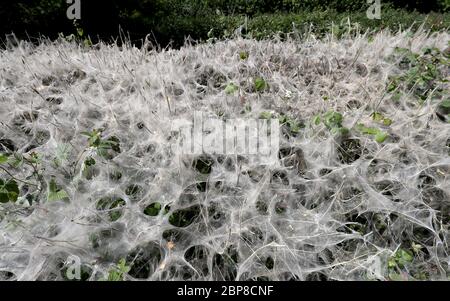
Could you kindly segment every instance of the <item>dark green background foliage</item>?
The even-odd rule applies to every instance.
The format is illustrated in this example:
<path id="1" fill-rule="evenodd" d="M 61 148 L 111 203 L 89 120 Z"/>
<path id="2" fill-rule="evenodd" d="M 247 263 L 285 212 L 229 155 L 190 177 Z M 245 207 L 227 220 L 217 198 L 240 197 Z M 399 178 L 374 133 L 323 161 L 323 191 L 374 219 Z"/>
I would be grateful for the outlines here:
<path id="1" fill-rule="evenodd" d="M 254 37 L 265 37 L 279 31 L 288 32 L 293 31 L 292 22 L 296 24 L 298 30 L 302 30 L 302 24 L 308 22 L 314 25 L 314 29 L 320 33 L 328 30 L 333 22 L 338 24 L 350 17 L 352 22 L 359 22 L 363 30 L 389 27 L 395 30 L 399 25 L 408 26 L 417 21 L 423 21 L 427 13 L 433 12 L 427 20 L 427 26 L 434 29 L 441 29 L 449 26 L 449 14 L 450 0 L 382 0 L 382 20 L 369 20 L 365 13 L 369 5 L 366 0 L 125 0 L 81 0 L 82 19 L 79 24 L 94 41 L 98 38 L 106 39 L 119 36 L 119 27 L 135 41 L 142 40 L 149 32 L 162 46 L 172 42 L 173 46 L 180 46 L 187 35 L 196 40 L 204 40 L 212 36 L 220 38 L 232 32 L 244 22 L 244 16 L 248 16 L 248 30 Z M 60 32 L 67 34 L 74 33 L 74 27 L 71 21 L 66 18 L 66 0 L 2 0 L 0 4 L 0 24 L 1 36 L 14 31 L 19 38 L 34 38 L 42 34 L 55 39 Z"/>

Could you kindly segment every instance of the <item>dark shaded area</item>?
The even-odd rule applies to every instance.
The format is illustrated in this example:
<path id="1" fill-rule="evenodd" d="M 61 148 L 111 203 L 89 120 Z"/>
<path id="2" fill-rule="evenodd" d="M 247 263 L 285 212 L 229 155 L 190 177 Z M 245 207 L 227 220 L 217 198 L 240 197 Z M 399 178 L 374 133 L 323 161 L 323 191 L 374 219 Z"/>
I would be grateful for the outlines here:
<path id="1" fill-rule="evenodd" d="M 164 47 L 169 44 L 176 47 L 182 45 L 188 36 L 195 40 L 205 40 L 209 38 L 227 36 L 243 24 L 244 16 L 249 16 L 247 31 L 252 32 L 254 37 L 261 38 L 269 32 L 280 30 L 285 32 L 292 30 L 292 21 L 307 22 L 313 23 L 319 32 L 331 24 L 349 16 L 366 28 L 394 26 L 400 23 L 406 25 L 413 22 L 400 16 L 407 11 L 416 11 L 411 19 L 417 19 L 418 13 L 441 12 L 449 11 L 445 0 L 410 0 L 382 0 L 383 20 L 370 20 L 365 17 L 365 12 L 369 6 L 366 0 L 222 0 L 129 0 L 125 1 L 115 0 L 81 0 L 81 17 L 77 27 L 83 30 L 82 38 L 89 36 L 94 43 L 99 40 L 110 41 L 118 39 L 119 43 L 125 38 L 129 38 L 132 43 L 139 44 L 149 33 L 151 39 Z M 18 38 L 36 41 L 38 37 L 43 36 L 55 39 L 61 33 L 65 36 L 72 34 L 78 35 L 72 20 L 67 19 L 66 12 L 69 5 L 65 0 L 7 0 L 0 2 L 0 31 L 2 38 L 13 31 Z M 445 18 L 439 14 L 432 19 L 431 27 L 445 26 Z M 398 8 L 402 8 L 402 13 L 391 13 Z"/>

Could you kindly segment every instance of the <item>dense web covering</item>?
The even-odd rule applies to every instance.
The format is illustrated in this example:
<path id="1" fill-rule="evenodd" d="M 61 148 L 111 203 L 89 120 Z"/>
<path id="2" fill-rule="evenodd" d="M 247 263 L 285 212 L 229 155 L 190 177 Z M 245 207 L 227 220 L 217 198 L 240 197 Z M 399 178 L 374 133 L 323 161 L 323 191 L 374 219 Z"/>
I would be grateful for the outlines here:
<path id="1" fill-rule="evenodd" d="M 448 98 L 449 64 L 441 61 L 422 99 L 416 97 L 420 84 L 390 86 L 392 76 L 402 75 L 411 67 L 400 47 L 424 57 L 423 48 L 435 47 L 448 59 L 449 33 L 404 32 L 394 34 L 383 32 L 370 36 L 316 39 L 255 41 L 238 38 L 226 41 L 159 51 L 143 48 L 101 44 L 86 48 L 67 41 L 43 42 L 37 47 L 24 42 L 0 52 L 0 151 L 19 162 L 1 165 L 0 175 L 2 183 L 15 178 L 19 191 L 17 201 L 0 203 L 0 279 L 51 280 L 65 279 L 73 257 L 80 260 L 83 280 L 101 280 L 123 259 L 129 268 L 124 280 L 298 280 L 445 279 L 449 278 L 450 168 L 450 124 L 443 114 L 436 114 L 441 101 Z M 195 110 L 223 119 L 272 117 L 281 119 L 280 153 L 272 160 L 257 163 L 249 156 L 207 154 L 190 156 L 177 153 L 173 148 L 180 138 L 170 125 L 174 119 L 192 119 Z M 357 130 L 358 123 L 379 129 L 388 135 L 377 139 L 366 130 Z M 340 113 L 335 131 L 324 115 L 328 112 Z M 264 79 L 264 85 L 255 85 L 255 79 Z"/>

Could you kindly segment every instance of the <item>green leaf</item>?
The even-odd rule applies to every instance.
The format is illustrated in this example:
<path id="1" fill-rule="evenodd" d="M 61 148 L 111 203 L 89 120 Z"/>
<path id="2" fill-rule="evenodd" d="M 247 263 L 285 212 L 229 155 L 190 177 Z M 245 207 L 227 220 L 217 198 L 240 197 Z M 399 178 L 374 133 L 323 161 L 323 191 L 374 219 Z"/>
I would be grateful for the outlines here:
<path id="1" fill-rule="evenodd" d="M 401 268 L 402 268 L 407 264 L 413 261 L 414 258 L 412 253 L 410 251 L 402 249 L 398 249 L 394 255 L 389 259 L 388 263 L 388 267 L 393 268 L 397 266 Z"/>
<path id="2" fill-rule="evenodd" d="M 371 116 L 374 121 L 383 123 L 384 125 L 389 126 L 392 124 L 392 120 L 388 118 L 385 118 L 382 114 L 378 112 L 373 112 Z"/>
<path id="3" fill-rule="evenodd" d="M 373 135 L 374 135 L 378 134 L 379 130 L 376 128 L 371 127 L 367 127 L 362 124 L 357 124 L 356 129 L 360 132 L 364 134 Z"/>
<path id="4" fill-rule="evenodd" d="M 340 127 L 338 128 L 333 128 L 331 129 L 331 133 L 334 135 L 338 134 L 343 135 L 345 135 L 349 133 L 349 129 L 344 127 Z"/>
<path id="5" fill-rule="evenodd" d="M 14 158 L 10 157 L 8 163 L 12 165 L 14 168 L 18 168 L 19 166 L 23 164 L 23 155 L 22 155 L 18 153 L 14 153 L 13 157 Z"/>
<path id="6" fill-rule="evenodd" d="M 18 185 L 16 181 L 11 179 L 5 182 L 3 179 L 0 179 L 0 203 L 15 202 L 17 201 L 19 193 L 19 189 Z"/>
<path id="7" fill-rule="evenodd" d="M 109 281 L 123 281 L 124 279 L 125 274 L 127 274 L 131 269 L 130 267 L 126 265 L 126 261 L 125 259 L 121 259 L 115 267 L 109 271 L 108 276 L 106 280 Z"/>
<path id="8" fill-rule="evenodd" d="M 241 60 L 245 60 L 248 59 L 249 55 L 250 54 L 246 51 L 241 51 L 239 54 Z"/>
<path id="9" fill-rule="evenodd" d="M 151 204 L 144 209 L 144 214 L 150 216 L 157 216 L 159 213 L 161 209 L 161 204 L 157 202 Z"/>
<path id="10" fill-rule="evenodd" d="M 92 166 L 96 164 L 96 163 L 95 159 L 91 157 L 87 157 L 84 163 L 85 163 L 86 166 Z"/>
<path id="11" fill-rule="evenodd" d="M 8 160 L 9 156 L 5 154 L 0 154 L 0 164 L 6 163 Z"/>
<path id="12" fill-rule="evenodd" d="M 374 121 L 383 121 L 384 118 L 382 114 L 378 112 L 373 112 L 375 113 L 371 113 L 373 114 L 371 115 Z"/>
<path id="13" fill-rule="evenodd" d="M 38 154 L 33 152 L 28 159 L 29 162 L 34 163 L 36 164 L 41 162 L 41 156 Z"/>
<path id="14" fill-rule="evenodd" d="M 379 129 L 371 127 L 367 127 L 362 124 L 357 124 L 356 127 L 356 129 L 360 132 L 364 134 L 376 136 L 375 137 L 376 142 L 381 143 L 383 143 L 386 139 L 388 136 L 388 134 L 384 132 Z"/>
<path id="15" fill-rule="evenodd" d="M 77 29 L 76 27 L 77 33 L 79 37 L 83 37 L 84 33 L 84 30 L 81 28 L 77 27 Z"/>
<path id="16" fill-rule="evenodd" d="M 397 92 L 392 96 L 392 100 L 395 102 L 399 102 L 400 99 L 402 95 L 401 92 Z"/>
<path id="17" fill-rule="evenodd" d="M 323 122 L 328 129 L 337 128 L 341 128 L 342 126 L 343 119 L 343 115 L 340 113 L 332 111 L 328 111 L 330 112 L 325 113 L 323 117 L 324 118 Z"/>
<path id="18" fill-rule="evenodd" d="M 398 86 L 396 82 L 394 81 L 390 83 L 389 84 L 387 88 L 387 91 L 390 92 L 394 91 Z"/>
<path id="19" fill-rule="evenodd" d="M 413 242 L 412 243 L 412 248 L 415 253 L 419 253 L 422 248 L 423 250 L 423 246 L 419 244 L 417 244 Z"/>
<path id="20" fill-rule="evenodd" d="M 301 123 L 294 119 L 286 115 L 283 115 L 279 116 L 279 123 L 282 125 L 287 125 L 289 129 L 293 134 L 297 134 L 304 126 Z"/>
<path id="21" fill-rule="evenodd" d="M 92 136 L 92 133 L 91 132 L 83 131 L 81 132 L 80 133 L 80 134 L 88 137 Z"/>
<path id="22" fill-rule="evenodd" d="M 239 87 L 233 83 L 229 83 L 226 87 L 225 89 L 225 93 L 228 94 L 234 94 L 237 90 L 238 92 Z"/>
<path id="23" fill-rule="evenodd" d="M 445 100 L 440 103 L 439 106 L 446 109 L 450 109 L 450 100 L 448 99 L 449 100 Z"/>
<path id="24" fill-rule="evenodd" d="M 60 165 L 68 160 L 71 148 L 70 144 L 61 143 L 63 144 L 58 144 L 56 150 L 55 163 L 56 161 L 57 165 Z"/>
<path id="25" fill-rule="evenodd" d="M 320 115 L 317 115 L 313 117 L 313 124 L 317 125 L 316 126 L 320 124 L 321 120 L 321 119 Z"/>
<path id="26" fill-rule="evenodd" d="M 265 89 L 267 85 L 265 80 L 264 79 L 259 77 L 260 78 L 256 78 L 254 82 L 255 88 L 255 89 L 257 92 L 261 92 Z"/>
<path id="27" fill-rule="evenodd" d="M 126 272 L 127 274 L 130 270 L 130 267 L 126 265 L 126 263 L 125 259 L 121 259 L 119 262 L 118 267 L 119 271 L 120 271 L 125 274 Z"/>
<path id="28" fill-rule="evenodd" d="M 289 120 L 288 123 L 289 127 L 291 132 L 296 133 L 298 133 L 299 132 L 301 128 L 300 124 L 299 124 L 296 122 L 292 120 Z"/>
<path id="29" fill-rule="evenodd" d="M 81 134 L 90 138 L 88 138 L 88 143 L 90 147 L 98 147 L 102 141 L 101 138 L 101 131 L 95 129 L 91 132 L 82 131 Z"/>
<path id="30" fill-rule="evenodd" d="M 391 257 L 390 259 L 389 257 L 388 263 L 388 267 L 391 268 L 395 268 L 397 265 L 395 258 L 396 257 Z"/>
<path id="31" fill-rule="evenodd" d="M 47 202 L 48 201 L 50 202 L 55 201 L 62 200 L 68 198 L 68 194 L 63 190 L 58 188 L 55 179 L 52 178 L 49 183 L 48 188 Z"/>
<path id="32" fill-rule="evenodd" d="M 388 118 L 384 118 L 383 123 L 384 125 L 389 126 L 394 122 L 392 120 Z"/>
<path id="33" fill-rule="evenodd" d="M 381 143 L 383 143 L 386 139 L 388 136 L 388 134 L 384 132 L 380 131 L 375 135 L 375 138 L 376 142 Z"/>

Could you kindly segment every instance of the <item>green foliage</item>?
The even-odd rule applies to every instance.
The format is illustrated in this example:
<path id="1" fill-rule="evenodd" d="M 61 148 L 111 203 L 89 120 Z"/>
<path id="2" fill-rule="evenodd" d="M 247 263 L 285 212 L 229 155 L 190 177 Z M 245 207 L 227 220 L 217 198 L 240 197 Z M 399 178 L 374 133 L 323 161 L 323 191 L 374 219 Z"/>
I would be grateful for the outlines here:
<path id="1" fill-rule="evenodd" d="M 436 110 L 436 114 L 438 117 L 440 119 L 445 122 L 450 123 L 450 100 L 448 99 L 439 103 Z"/>
<path id="2" fill-rule="evenodd" d="M 169 217 L 169 223 L 174 226 L 179 227 L 186 227 L 193 223 L 195 219 L 197 219 L 200 214 L 201 210 L 201 208 L 199 205 L 195 205 L 184 209 L 179 209 L 173 212 Z"/>
<path id="3" fill-rule="evenodd" d="M 0 154 L 0 164 L 6 163 L 8 161 L 9 157 L 9 155 L 5 154 Z"/>
<path id="4" fill-rule="evenodd" d="M 85 178 L 89 180 L 91 180 L 95 175 L 95 171 L 94 167 L 96 163 L 95 159 L 93 157 L 89 156 L 84 160 L 84 163 L 82 167 L 82 173 Z"/>
<path id="5" fill-rule="evenodd" d="M 448 99 L 443 101 L 438 105 L 441 107 L 447 109 L 445 110 L 450 110 L 450 99 Z"/>
<path id="6" fill-rule="evenodd" d="M 161 209 L 161 204 L 157 202 L 151 204 L 144 209 L 144 214 L 150 216 L 157 216 L 159 213 Z"/>
<path id="7" fill-rule="evenodd" d="M 124 281 L 125 279 L 125 275 L 130 271 L 131 267 L 126 264 L 126 260 L 124 259 L 120 259 L 116 266 L 109 270 L 107 278 L 104 280 L 109 281 Z"/>
<path id="8" fill-rule="evenodd" d="M 443 90 L 442 84 L 448 81 L 447 77 L 440 67 L 443 66 L 450 66 L 450 59 L 443 54 L 439 49 L 433 47 L 423 49 L 421 53 L 413 53 L 410 49 L 396 47 L 392 59 L 398 62 L 398 67 L 403 71 L 400 75 L 391 77 L 390 82 L 387 88 L 388 93 L 398 90 L 407 92 L 412 91 L 414 96 L 421 102 L 427 100 L 432 94 L 437 95 L 441 94 Z"/>
<path id="9" fill-rule="evenodd" d="M 88 166 L 94 166 L 96 163 L 95 159 L 91 157 L 87 157 L 85 161 L 85 165 Z"/>
<path id="10" fill-rule="evenodd" d="M 371 116 L 374 121 L 381 123 L 386 126 L 390 126 L 392 124 L 392 120 L 383 116 L 382 114 L 378 112 L 373 112 Z"/>
<path id="11" fill-rule="evenodd" d="M 95 129 L 91 132 L 81 132 L 82 135 L 84 135 L 88 137 L 88 141 L 89 147 L 99 147 L 101 143 L 101 131 L 96 129 Z"/>
<path id="12" fill-rule="evenodd" d="M 75 34 L 71 34 L 67 36 L 64 36 L 64 34 L 60 33 L 60 36 L 64 38 L 69 41 L 76 41 L 82 44 L 86 47 L 92 46 L 92 42 L 90 38 L 85 36 L 85 32 L 83 28 L 77 21 L 78 20 L 73 20 L 73 25 L 75 32 Z"/>
<path id="13" fill-rule="evenodd" d="M 385 132 L 377 128 L 371 127 L 367 127 L 361 123 L 356 126 L 356 129 L 361 133 L 374 136 L 375 141 L 379 143 L 382 143 L 388 138 L 388 134 Z"/>
<path id="14" fill-rule="evenodd" d="M 269 120 L 273 118 L 278 118 L 279 123 L 281 127 L 285 127 L 289 132 L 290 134 L 294 135 L 294 136 L 298 134 L 303 127 L 304 129 L 304 124 L 300 121 L 290 116 L 283 114 L 279 114 L 278 117 L 276 116 L 277 114 L 270 112 L 262 111 L 264 112 L 261 112 L 258 118 L 260 119 L 264 119 Z"/>
<path id="15" fill-rule="evenodd" d="M 7 180 L 0 179 L 0 203 L 16 202 L 18 198 L 19 194 L 19 188 L 17 182 L 14 180 Z"/>
<path id="16" fill-rule="evenodd" d="M 10 155 L 7 163 L 11 165 L 12 167 L 17 168 L 21 166 L 24 162 L 24 158 L 22 154 L 18 153 L 14 153 L 11 157 Z"/>
<path id="17" fill-rule="evenodd" d="M 388 135 L 388 134 L 382 131 L 378 131 L 375 135 L 375 141 L 379 143 L 382 143 L 387 139 Z"/>
<path id="18" fill-rule="evenodd" d="M 238 92 L 239 87 L 233 83 L 229 83 L 226 87 L 225 89 L 225 93 L 228 94 L 234 94 L 237 90 Z"/>
<path id="19" fill-rule="evenodd" d="M 320 114 L 318 114 L 314 116 L 313 117 L 312 123 L 317 126 L 319 125 L 321 121 L 321 117 Z"/>
<path id="20" fill-rule="evenodd" d="M 333 111 L 329 111 L 322 115 L 317 115 L 313 117 L 313 124 L 318 125 L 322 122 L 329 131 L 333 134 L 337 134 L 346 135 L 349 131 L 348 129 L 343 126 L 343 117 L 341 113 Z"/>
<path id="21" fill-rule="evenodd" d="M 246 51 L 241 51 L 239 54 L 240 59 L 243 60 L 247 60 L 249 56 L 249 53 Z"/>
<path id="22" fill-rule="evenodd" d="M 56 153 L 55 157 L 53 161 L 57 167 L 61 166 L 63 164 L 68 160 L 71 148 L 72 147 L 68 144 L 58 144 L 57 146 Z"/>
<path id="23" fill-rule="evenodd" d="M 96 149 L 97 154 L 102 157 L 106 159 L 111 159 L 113 156 L 111 152 L 120 153 L 120 143 L 117 137 L 113 136 L 107 139 L 102 138 L 102 131 L 95 129 L 90 132 L 81 132 L 81 134 L 88 137 L 88 143 L 89 147 Z"/>
<path id="24" fill-rule="evenodd" d="M 330 112 L 325 113 L 323 117 L 323 122 L 325 126 L 329 129 L 338 128 L 342 127 L 343 118 L 342 114 L 337 112 L 332 111 L 328 111 Z"/>
<path id="25" fill-rule="evenodd" d="M 289 130 L 291 134 L 295 135 L 299 133 L 300 131 L 304 126 L 302 123 L 286 115 L 283 114 L 278 117 L 281 126 L 286 126 Z"/>
<path id="26" fill-rule="evenodd" d="M 256 91 L 261 93 L 262 92 L 266 89 L 267 85 L 266 81 L 263 78 L 259 77 L 254 79 L 254 87 Z"/>
<path id="27" fill-rule="evenodd" d="M 66 191 L 58 187 L 58 186 L 54 178 L 53 178 L 49 181 L 48 188 L 47 201 L 51 202 L 54 201 L 63 200 L 68 198 L 68 195 Z"/>
<path id="28" fill-rule="evenodd" d="M 404 274 L 400 273 L 402 269 L 412 262 L 414 258 L 412 253 L 408 250 L 407 250 L 400 248 L 388 259 L 388 266 L 389 278 L 392 280 L 406 280 L 408 279 L 408 275 L 403 273 Z"/>
<path id="29" fill-rule="evenodd" d="M 106 211 L 111 221 L 117 221 L 122 215 L 122 209 L 120 209 L 126 205 L 126 203 L 123 199 L 119 198 L 104 197 L 99 200 L 96 205 L 96 209 L 100 211 Z"/>
<path id="30" fill-rule="evenodd" d="M 119 26 L 129 33 L 132 40 L 141 40 L 147 33 L 152 32 L 158 43 L 165 46 L 170 43 L 174 46 L 182 46 L 187 35 L 196 40 L 203 40 L 228 37 L 248 18 L 246 34 L 258 38 L 264 38 L 280 32 L 284 33 L 292 32 L 294 28 L 301 33 L 307 32 L 311 27 L 302 25 L 310 22 L 315 35 L 320 35 L 330 30 L 333 22 L 335 34 L 340 35 L 347 30 L 345 25 L 349 16 L 351 23 L 359 23 L 361 31 L 382 29 L 388 27 L 395 31 L 400 27 L 407 28 L 412 25 L 415 30 L 424 20 L 428 29 L 437 30 L 449 27 L 450 19 L 444 12 L 449 10 L 449 0 L 428 1 L 424 0 L 409 1 L 405 0 L 396 1 L 392 0 L 382 1 L 382 20 L 371 20 L 367 18 L 366 11 L 370 4 L 365 0 L 242 0 L 145 0 L 113 1 L 107 5 L 102 1 L 89 1 L 83 4 L 83 18 L 74 24 L 65 16 L 66 2 L 59 0 L 40 0 L 34 1 L 18 0 L 0 3 L 0 25 L 3 33 L 15 32 L 24 39 L 29 35 L 34 36 L 41 34 L 56 38 L 60 32 L 65 36 L 72 33 L 74 39 L 87 46 L 91 45 L 91 39 L 98 36 L 109 41 L 111 36 L 118 36 L 117 30 Z M 98 10 L 108 17 L 107 26 L 97 15 Z M 426 15 L 430 11 L 440 12 Z"/>

